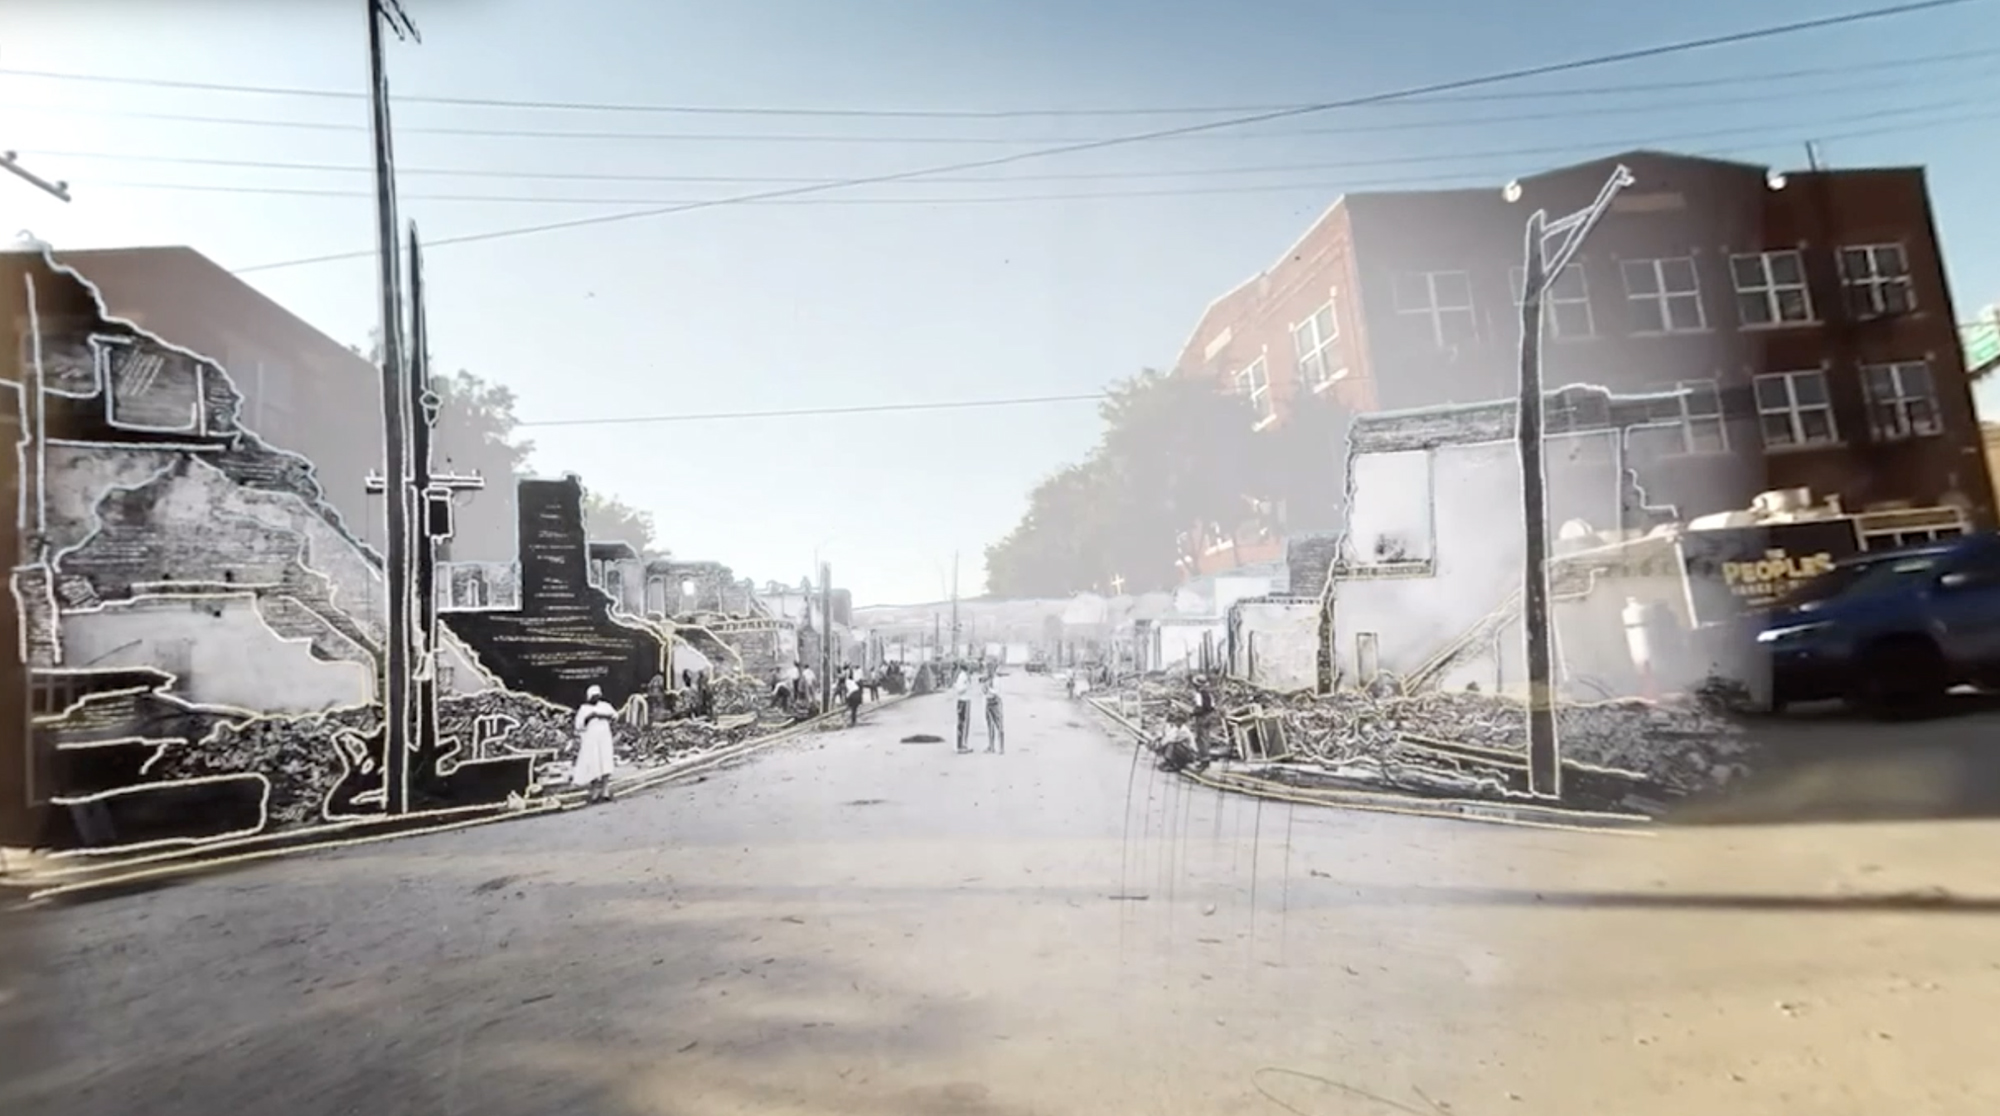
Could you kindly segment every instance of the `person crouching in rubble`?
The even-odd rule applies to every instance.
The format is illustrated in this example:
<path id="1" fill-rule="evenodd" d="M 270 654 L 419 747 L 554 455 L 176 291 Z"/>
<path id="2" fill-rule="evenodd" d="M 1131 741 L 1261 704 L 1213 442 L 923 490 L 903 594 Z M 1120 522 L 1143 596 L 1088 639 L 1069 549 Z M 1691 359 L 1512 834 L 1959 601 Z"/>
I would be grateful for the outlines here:
<path id="1" fill-rule="evenodd" d="M 1194 734 L 1189 725 L 1189 715 L 1176 712 L 1169 715 L 1169 725 L 1159 738 L 1156 748 L 1160 756 L 1158 769 L 1169 772 L 1179 772 L 1191 766 L 1198 770 L 1206 764 L 1196 746 Z"/>
<path id="2" fill-rule="evenodd" d="M 579 754 L 571 773 L 571 785 L 588 787 L 586 802 L 610 801 L 609 781 L 615 766 L 612 725 L 617 716 L 616 709 L 604 700 L 601 687 L 593 685 L 588 688 L 585 701 L 578 709 L 575 718 L 575 729 L 579 738 Z"/>

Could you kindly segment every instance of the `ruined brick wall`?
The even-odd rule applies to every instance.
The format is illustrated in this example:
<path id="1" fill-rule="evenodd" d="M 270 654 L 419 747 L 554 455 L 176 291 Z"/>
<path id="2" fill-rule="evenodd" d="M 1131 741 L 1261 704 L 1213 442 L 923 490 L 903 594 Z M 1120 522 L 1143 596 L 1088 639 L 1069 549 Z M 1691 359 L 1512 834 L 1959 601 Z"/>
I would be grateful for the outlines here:
<path id="1" fill-rule="evenodd" d="M 1325 588 L 1332 565 L 1337 555 L 1341 536 L 1338 532 L 1322 532 L 1292 537 L 1288 542 L 1286 552 L 1290 595 L 1304 597 L 1318 597 Z"/>
<path id="2" fill-rule="evenodd" d="M 1282 692 L 1315 689 L 1320 665 L 1320 606 L 1317 599 L 1281 598 L 1247 598 L 1231 607 L 1231 625 L 1234 630 L 1235 656 L 1230 673 L 1254 684 Z"/>

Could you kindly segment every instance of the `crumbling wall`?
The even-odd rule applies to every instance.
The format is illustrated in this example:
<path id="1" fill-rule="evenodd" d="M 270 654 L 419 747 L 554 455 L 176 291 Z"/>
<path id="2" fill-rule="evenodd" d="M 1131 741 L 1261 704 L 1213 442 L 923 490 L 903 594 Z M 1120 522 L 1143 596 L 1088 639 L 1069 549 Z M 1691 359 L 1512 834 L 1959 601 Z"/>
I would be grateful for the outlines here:
<path id="1" fill-rule="evenodd" d="M 329 660 L 316 654 L 311 638 L 285 639 L 265 618 L 253 592 L 233 596 L 151 597 L 112 602 L 91 611 L 70 613 L 63 619 L 66 659 L 95 668 L 161 666 L 176 675 L 175 692 L 195 703 L 280 714 L 311 713 L 373 701 L 375 684 L 372 665 L 365 656 Z"/>
<path id="2" fill-rule="evenodd" d="M 1254 685 L 1280 691 L 1311 690 L 1316 684 L 1319 650 L 1320 603 L 1317 598 L 1255 598 L 1238 601 L 1230 610 L 1236 633 L 1232 674 Z"/>

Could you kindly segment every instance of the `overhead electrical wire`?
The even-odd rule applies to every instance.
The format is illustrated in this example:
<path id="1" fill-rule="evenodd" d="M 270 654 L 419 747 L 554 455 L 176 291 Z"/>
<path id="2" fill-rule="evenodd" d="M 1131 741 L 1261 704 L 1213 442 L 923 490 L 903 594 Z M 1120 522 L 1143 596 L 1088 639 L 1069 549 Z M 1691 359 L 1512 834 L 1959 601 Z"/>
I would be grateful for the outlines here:
<path id="1" fill-rule="evenodd" d="M 1073 176 L 1077 181 L 1128 178 L 1154 179 L 1235 174 L 1341 170 L 1523 158 L 1635 149 L 1768 134 L 1772 143 L 1809 134 L 1814 141 L 1823 143 L 2000 119 L 2000 109 L 1831 133 L 1809 124 L 1748 126 L 1642 139 L 1612 139 L 1545 148 L 1508 148 L 1280 166 Z M 807 197 L 748 203 L 753 205 L 916 206 L 971 205 L 1262 194 L 1295 191 L 1326 193 L 1378 188 L 1468 185 L 1493 179 L 1493 173 L 1427 173 L 1375 178 L 1064 193 L 1021 193 L 983 196 Z M 374 199 L 374 191 L 362 188 L 260 186 L 218 183 L 183 183 L 93 179 L 94 189 L 202 193 L 256 196 Z M 402 201 L 461 204 L 606 205 L 689 205 L 693 199 L 399 192 Z M 164 159 L 168 162 L 285 170 L 368 171 L 366 167 L 275 164 L 253 161 Z M 575 178 L 570 175 L 514 175 L 509 172 L 398 171 L 402 174 L 422 173 L 507 178 Z M 1845 117 L 1847 122 L 1911 115 L 1940 106 L 1913 106 Z M 1727 148 L 1692 152 L 1707 157 L 1728 157 L 1763 145 L 1740 144 Z M 604 179 L 584 175 L 585 180 L 624 181 L 686 181 L 677 177 L 614 176 Z M 970 180 L 996 184 L 1038 180 L 999 178 Z M 929 183 L 960 183 L 966 179 L 934 179 Z M 1071 180 L 1057 174 L 1039 180 Z M 1957 101 L 1946 106 L 1989 102 Z"/>
<path id="2" fill-rule="evenodd" d="M 525 427 L 597 426 L 824 416 L 973 409 L 1059 403 L 1101 401 L 1109 397 L 1104 391 L 1094 393 L 915 403 L 902 403 L 720 412 L 617 416 L 567 419 L 519 420 L 515 425 Z"/>
<path id="3" fill-rule="evenodd" d="M 432 239 L 429 248 L 481 242 L 644 219 L 699 210 L 1005 166 L 1031 160 L 1146 143 L 1177 136 L 1235 128 L 1321 112 L 1379 104 L 1660 57 L 1963 6 L 1987 0 L 1916 0 L 1912 2 L 1557 62 L 1541 64 L 1283 109 L 935 166 L 793 186 L 685 203 Z M 374 256 L 373 249 L 314 256 L 235 269 L 240 274 Z"/>
<path id="4" fill-rule="evenodd" d="M 822 133 L 580 131 L 575 129 L 525 129 L 517 127 L 397 126 L 397 134 L 517 140 L 621 143 L 864 144 L 928 146 L 1008 146 L 1120 141 L 1117 136 L 1080 140 L 1073 137 L 962 135 L 899 135 L 875 133 Z M 1741 106 L 1740 96 L 1637 104 L 1597 105 L 1554 111 L 1492 114 L 1473 117 L 1348 124 L 1326 127 L 1299 127 L 1250 132 L 1204 131 L 1158 137 L 1162 139 L 1239 142 L 1315 136 L 1348 136 L 1524 123 L 1652 114 L 1666 111 Z M 163 112 L 94 109 L 80 106 L 34 106 L 35 111 L 140 120 L 316 131 L 367 133 L 367 123 L 260 119 Z M 1813 89 L 1762 98 L 1762 103 L 1838 95 L 1847 89 Z M 1869 92 L 1930 83 L 1913 77 L 1902 81 L 1873 83 Z M 1424 107 L 1429 101 L 1392 102 L 1401 107 Z"/>
<path id="5" fill-rule="evenodd" d="M 397 103 L 572 112 L 808 118 L 974 120 L 1243 114 L 1300 107 L 1297 103 L 1162 107 L 1025 108 L 986 110 L 829 108 L 815 107 L 692 105 L 542 100 L 397 94 Z M 1469 103 L 1711 88 L 1774 83 L 1806 77 L 1840 76 L 2000 57 L 2000 48 L 1979 49 L 1756 74 L 1534 91 L 1501 91 L 1424 97 L 1424 103 Z M 93 74 L 0 67 L 0 75 L 77 83 L 351 101 L 366 100 L 367 92 L 210 82 L 125 75 Z"/>

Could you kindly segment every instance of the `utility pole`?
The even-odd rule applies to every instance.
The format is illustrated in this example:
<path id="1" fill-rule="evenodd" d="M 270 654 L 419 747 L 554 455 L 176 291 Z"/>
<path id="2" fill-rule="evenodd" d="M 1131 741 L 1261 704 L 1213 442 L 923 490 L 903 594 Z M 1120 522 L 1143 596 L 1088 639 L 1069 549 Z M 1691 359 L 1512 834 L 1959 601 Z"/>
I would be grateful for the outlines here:
<path id="1" fill-rule="evenodd" d="M 955 658 L 959 655 L 960 635 L 959 608 L 959 551 L 954 551 L 953 571 L 951 589 L 951 623 L 952 654 Z"/>
<path id="2" fill-rule="evenodd" d="M 1525 527 L 1523 613 L 1529 680 L 1528 737 L 1528 776 L 1530 793 L 1553 799 L 1561 798 L 1561 774 L 1552 677 L 1552 644 L 1549 626 L 1548 523 L 1544 445 L 1544 396 L 1541 343 L 1545 295 L 1622 189 L 1634 183 L 1632 173 L 1623 165 L 1617 166 L 1591 206 L 1550 223 L 1545 210 L 1536 210 L 1526 222 L 1524 279 L 1521 311 L 1520 390 L 1517 419 Z M 1510 182 L 1505 195 L 1510 202 L 1520 200 L 1520 185 Z M 1559 238 L 1551 254 L 1550 240 Z"/>
<path id="3" fill-rule="evenodd" d="M 819 570 L 822 626 L 821 668 L 820 675 L 821 702 L 820 707 L 823 712 L 831 708 L 832 692 L 832 680 L 831 676 L 833 629 L 830 605 L 831 599 L 830 564 L 822 562 Z"/>
<path id="4" fill-rule="evenodd" d="M 391 126 L 383 40 L 384 25 L 400 39 L 417 37 L 398 0 L 367 0 L 371 115 L 377 207 L 385 458 L 382 482 L 386 515 L 386 630 L 384 664 L 384 812 L 393 816 L 407 812 L 410 725 L 411 571 L 408 541 L 409 518 L 407 443 L 408 427 L 404 394 L 405 356 L 402 343 L 402 307 Z"/>
<path id="5" fill-rule="evenodd" d="M 439 553 L 454 535 L 454 502 L 457 492 L 484 489 L 481 476 L 433 472 L 432 442 L 442 403 L 430 376 L 426 305 L 422 273 L 421 245 L 414 227 L 409 233 L 410 333 L 408 392 L 413 413 L 409 459 L 411 468 L 405 507 L 421 508 L 421 534 L 413 553 L 412 588 L 416 601 L 414 685 L 411 752 L 421 765 L 420 777 L 433 775 L 438 754 L 439 608 L 436 579 Z"/>
<path id="6" fill-rule="evenodd" d="M 20 165 L 17 153 L 13 151 L 0 152 L 0 167 L 26 182 L 66 203 L 73 201 L 66 181 L 56 181 L 52 182 L 37 175 Z"/>

